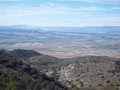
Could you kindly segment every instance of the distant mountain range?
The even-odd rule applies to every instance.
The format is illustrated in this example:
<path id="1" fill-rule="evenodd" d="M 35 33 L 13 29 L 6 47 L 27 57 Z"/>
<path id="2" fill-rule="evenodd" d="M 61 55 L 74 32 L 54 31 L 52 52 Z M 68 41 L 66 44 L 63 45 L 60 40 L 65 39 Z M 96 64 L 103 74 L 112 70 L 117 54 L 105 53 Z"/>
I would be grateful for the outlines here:
<path id="1" fill-rule="evenodd" d="M 108 32 L 110 30 L 114 30 L 112 31 L 116 30 L 114 31 L 119 30 L 120 30 L 120 26 L 89 26 L 85 27 L 40 27 L 44 30 L 52 31 L 56 31 L 69 32 L 79 32 L 83 33 L 81 32 L 88 33 L 101 33 Z"/>
<path id="2" fill-rule="evenodd" d="M 28 30 L 26 29 L 30 30 L 34 30 L 32 29 L 36 30 L 40 30 L 41 29 L 42 30 L 51 31 L 55 31 L 70 32 L 86 32 L 91 33 L 89 32 L 93 33 L 97 33 L 102 32 L 105 30 L 105 31 L 114 30 L 120 30 L 120 26 L 93 26 L 79 27 L 63 27 L 49 26 L 43 26 L 45 27 L 41 26 L 37 26 L 23 25 L 13 25 L 9 26 L 0 26 L 0 28 L 8 29 L 6 28 L 11 29 L 9 28 L 14 29 L 24 29 Z"/>
<path id="3" fill-rule="evenodd" d="M 35 29 L 40 29 L 40 28 L 36 26 L 24 25 L 13 25 L 9 26 L 0 26 L 0 28 L 4 28 L 5 29 L 9 28 L 14 29 L 27 29 L 25 30 L 30 29 L 28 30 Z"/>

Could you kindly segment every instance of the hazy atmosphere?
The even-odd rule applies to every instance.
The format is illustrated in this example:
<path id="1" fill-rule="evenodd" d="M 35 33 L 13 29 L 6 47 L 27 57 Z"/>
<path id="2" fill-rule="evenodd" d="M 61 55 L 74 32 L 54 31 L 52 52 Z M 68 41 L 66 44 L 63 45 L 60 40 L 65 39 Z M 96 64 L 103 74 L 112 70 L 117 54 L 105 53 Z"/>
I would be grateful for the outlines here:
<path id="1" fill-rule="evenodd" d="M 120 22 L 120 1 L 118 0 L 33 0 L 0 0 L 0 25 L 13 25 L 22 24 L 36 26 L 119 26 Z"/>

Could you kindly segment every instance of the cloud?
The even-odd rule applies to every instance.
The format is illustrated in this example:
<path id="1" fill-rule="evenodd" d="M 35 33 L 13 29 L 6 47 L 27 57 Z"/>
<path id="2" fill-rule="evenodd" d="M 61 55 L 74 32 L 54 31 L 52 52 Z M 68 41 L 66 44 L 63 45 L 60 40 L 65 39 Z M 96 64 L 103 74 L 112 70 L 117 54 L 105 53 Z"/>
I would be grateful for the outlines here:
<path id="1" fill-rule="evenodd" d="M 15 2 L 20 0 L 0 0 L 0 2 Z"/>
<path id="2" fill-rule="evenodd" d="M 94 11 L 98 12 L 96 11 L 102 11 L 100 12 L 104 11 L 108 12 L 106 11 L 111 11 L 118 10 L 119 12 L 120 8 L 120 7 L 111 7 L 107 8 L 103 7 L 92 6 L 88 6 L 72 7 L 64 5 L 57 4 L 53 3 L 45 3 L 43 4 L 42 4 L 36 7 L 25 7 L 23 6 L 19 7 L 15 6 L 9 7 L 1 7 L 0 9 L 0 13 L 4 15 L 5 14 L 9 16 L 11 16 L 15 15 L 20 17 L 23 16 L 29 16 L 44 15 L 68 15 L 81 12 L 88 11 Z M 9 15 L 8 14 L 9 12 Z"/>
<path id="3" fill-rule="evenodd" d="M 45 11 L 43 12 L 52 13 L 64 13 L 73 12 L 86 11 L 103 11 L 116 10 L 120 10 L 120 7 L 105 7 L 91 6 L 87 6 L 73 7 L 65 5 L 61 5 L 53 3 L 46 3 L 39 6 L 41 7 L 37 8 Z M 93 0 L 89 0 L 89 1 L 93 1 L 94 2 Z M 81 1 L 83 0 L 78 0 Z"/>
<path id="4" fill-rule="evenodd" d="M 114 4 L 120 4 L 120 0 L 64 0 L 67 1 L 73 1 L 77 2 L 75 1 L 80 2 L 85 2 L 98 3 L 106 3 L 111 4 L 109 3 Z"/>
<path id="5" fill-rule="evenodd" d="M 110 8 L 113 10 L 120 10 L 120 7 L 112 7 L 114 8 Z"/>
<path id="6" fill-rule="evenodd" d="M 81 6 L 83 7 L 79 7 L 78 10 L 81 11 L 106 11 L 108 9 L 105 8 L 93 6 L 85 7 L 87 6 Z"/>
<path id="7" fill-rule="evenodd" d="M 15 6 L 9 7 L 11 6 L 5 7 L 1 7 L 0 10 L 0 15 L 1 13 L 0 20 L 0 24 L 4 25 L 8 24 L 9 25 L 15 24 L 19 24 L 24 22 L 30 25 L 40 25 L 47 26 L 45 25 L 56 26 L 63 26 L 71 25 L 72 27 L 73 23 L 75 26 L 75 24 L 79 26 L 81 24 L 82 26 L 84 20 L 84 22 L 85 24 L 94 24 L 92 23 L 91 22 L 91 18 L 92 18 L 96 19 L 97 23 L 93 23 L 96 24 L 95 25 L 99 23 L 99 21 L 101 22 L 100 24 L 105 21 L 107 25 L 110 24 L 111 26 L 111 23 L 116 24 L 118 23 L 119 25 L 120 17 L 119 19 L 120 11 L 120 7 L 109 7 L 91 6 L 81 6 L 77 7 L 69 6 L 61 4 L 51 3 L 44 3 L 35 7 Z M 108 18 L 109 22 L 108 22 L 104 20 L 102 19 Z M 102 18 L 100 19 L 104 21 L 101 21 L 98 19 L 100 18 Z M 116 17 L 117 17 L 117 19 L 113 19 Z M 81 21 L 82 23 L 80 23 Z M 111 18 L 112 17 L 114 18 Z M 90 20 L 90 23 L 89 22 Z"/>
<path id="8" fill-rule="evenodd" d="M 64 15 L 67 14 L 68 15 L 72 13 L 75 13 L 87 11 L 107 11 L 105 12 L 112 10 L 110 11 L 118 10 L 119 12 L 120 8 L 120 7 L 106 7 L 108 8 L 104 7 L 91 6 L 87 6 L 73 7 L 65 5 L 63 5 L 52 3 L 44 3 L 46 4 L 41 4 L 40 6 L 35 8 L 35 11 L 40 11 L 45 14 L 51 14 L 56 15 L 56 14 L 60 15 Z"/>

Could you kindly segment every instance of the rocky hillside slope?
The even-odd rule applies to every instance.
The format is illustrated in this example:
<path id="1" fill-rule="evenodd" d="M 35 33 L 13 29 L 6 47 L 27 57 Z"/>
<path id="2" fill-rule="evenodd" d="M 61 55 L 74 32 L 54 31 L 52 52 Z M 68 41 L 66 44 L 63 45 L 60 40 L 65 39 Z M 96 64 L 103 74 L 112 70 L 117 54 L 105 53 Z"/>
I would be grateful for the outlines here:
<path id="1" fill-rule="evenodd" d="M 47 77 L 46 75 L 38 71 L 34 68 L 33 68 L 28 64 L 26 64 L 19 60 L 17 60 L 10 55 L 5 53 L 6 52 L 0 51 L 0 90 L 66 90 L 60 83 L 56 81 L 52 78 Z"/>
<path id="2" fill-rule="evenodd" d="M 69 90 L 105 90 L 120 90 L 120 59 L 118 58 L 112 58 L 104 56 L 86 56 L 74 58 L 68 59 L 60 59 L 58 58 L 45 55 L 37 55 L 39 56 L 28 57 L 30 58 L 22 59 L 22 60 L 28 63 L 33 67 L 36 68 L 44 73 L 48 76 L 53 77 L 58 81 L 62 83 L 62 85 L 64 85 L 69 88 Z"/>
<path id="3" fill-rule="evenodd" d="M 59 75 L 59 81 L 63 83 L 64 84 L 69 87 L 72 87 L 77 86 L 75 87 L 80 88 L 84 90 L 86 88 L 88 90 L 91 88 L 92 89 L 94 88 L 96 90 L 120 90 L 120 66 L 120 62 L 106 61 L 101 61 L 103 62 L 99 61 L 101 62 L 94 62 L 78 63 L 73 63 L 63 67 L 60 67 L 62 68 L 58 71 Z M 119 65 L 116 64 L 118 64 L 119 62 Z"/>

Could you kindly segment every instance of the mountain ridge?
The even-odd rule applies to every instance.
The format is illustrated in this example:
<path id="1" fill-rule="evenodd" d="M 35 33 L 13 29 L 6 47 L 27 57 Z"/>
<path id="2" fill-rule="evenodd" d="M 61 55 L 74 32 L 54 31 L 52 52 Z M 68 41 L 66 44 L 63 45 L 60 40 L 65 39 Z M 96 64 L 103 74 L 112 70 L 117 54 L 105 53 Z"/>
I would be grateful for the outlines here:
<path id="1" fill-rule="evenodd" d="M 0 90 L 66 90 L 65 88 L 60 85 L 60 83 L 59 83 L 52 78 L 47 77 L 46 75 L 40 72 L 34 68 L 33 68 L 28 64 L 26 64 L 22 62 L 19 60 L 17 60 L 7 53 L 6 53 L 2 51 L 2 53 L 0 50 Z"/>

